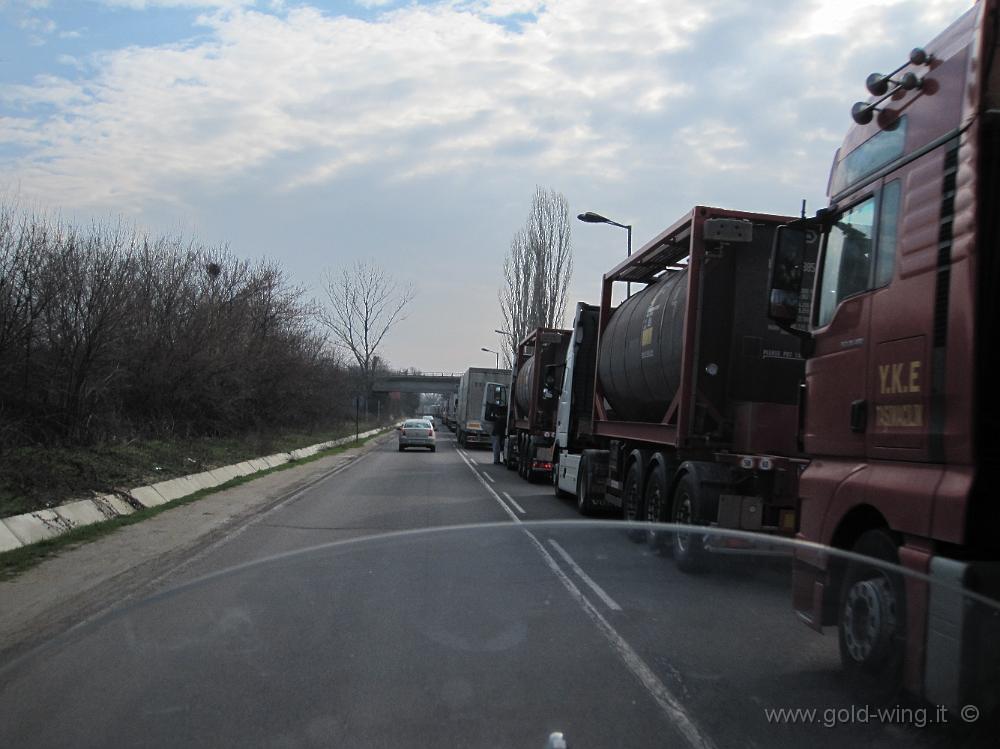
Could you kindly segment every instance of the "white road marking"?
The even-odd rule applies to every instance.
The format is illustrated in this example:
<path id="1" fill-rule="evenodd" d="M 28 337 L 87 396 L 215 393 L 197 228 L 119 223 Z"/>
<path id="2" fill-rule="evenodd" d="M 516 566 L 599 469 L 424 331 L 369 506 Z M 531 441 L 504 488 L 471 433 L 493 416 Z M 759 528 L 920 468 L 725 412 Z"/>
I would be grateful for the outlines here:
<path id="1" fill-rule="evenodd" d="M 591 578 L 555 540 L 550 538 L 549 543 L 563 559 L 566 563 L 589 588 L 613 611 L 622 611 L 621 607 L 601 587 L 598 583 Z"/>
<path id="2" fill-rule="evenodd" d="M 515 523 L 521 523 L 517 516 L 504 502 L 492 487 L 482 477 L 479 472 L 474 469 L 468 459 L 460 452 L 460 456 L 473 473 L 473 474 L 507 513 Z"/>
<path id="3" fill-rule="evenodd" d="M 490 482 L 495 484 L 496 482 L 494 478 L 490 475 L 484 471 L 483 474 Z"/>
<path id="4" fill-rule="evenodd" d="M 547 565 L 586 614 L 591 619 L 622 661 L 650 694 L 667 718 L 692 746 L 698 749 L 716 749 L 709 736 L 702 732 L 677 698 L 589 600 L 563 570 L 537 537 L 526 528 L 522 527 L 522 531 L 533 543 Z M 472 466 L 466 458 L 462 456 L 468 467 L 480 482 L 517 525 L 524 525 L 490 485 Z"/>
<path id="5" fill-rule="evenodd" d="M 522 514 L 526 514 L 525 510 L 514 500 L 510 494 L 506 492 L 503 492 L 504 496 L 511 504 L 514 507 Z"/>

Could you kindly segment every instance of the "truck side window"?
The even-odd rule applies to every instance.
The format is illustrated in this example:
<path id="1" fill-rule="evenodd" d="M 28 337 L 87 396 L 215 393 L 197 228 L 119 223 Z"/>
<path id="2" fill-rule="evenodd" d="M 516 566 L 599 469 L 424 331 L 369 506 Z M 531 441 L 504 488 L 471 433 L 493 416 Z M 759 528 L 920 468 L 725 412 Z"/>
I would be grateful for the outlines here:
<path id="1" fill-rule="evenodd" d="M 897 179 L 886 184 L 882 191 L 879 218 L 875 280 L 875 288 L 886 286 L 891 282 L 894 270 L 897 240 L 897 230 L 900 202 L 901 182 Z"/>
<path id="2" fill-rule="evenodd" d="M 842 214 L 831 228 L 828 236 L 820 289 L 820 300 L 817 326 L 822 327 L 829 323 L 839 302 L 847 297 L 869 289 L 873 256 L 873 242 L 875 211 L 875 200 L 874 196 L 858 204 Z"/>

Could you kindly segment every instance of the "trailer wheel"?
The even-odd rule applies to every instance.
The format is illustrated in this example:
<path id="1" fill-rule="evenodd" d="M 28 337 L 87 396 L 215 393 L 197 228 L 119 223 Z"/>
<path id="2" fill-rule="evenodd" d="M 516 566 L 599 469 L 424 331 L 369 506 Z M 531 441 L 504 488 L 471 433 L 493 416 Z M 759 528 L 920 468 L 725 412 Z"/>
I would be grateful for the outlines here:
<path id="1" fill-rule="evenodd" d="M 691 474 L 685 472 L 680 479 L 674 492 L 672 514 L 672 522 L 677 525 L 698 525 L 701 517 L 699 484 Z M 673 536 L 673 555 L 678 568 L 682 571 L 689 573 L 703 571 L 707 562 L 703 535 L 687 533 L 675 532 Z"/>
<path id="2" fill-rule="evenodd" d="M 594 504 L 589 495 L 589 488 L 590 482 L 589 477 L 590 467 L 590 463 L 585 452 L 578 466 L 577 480 L 576 484 L 577 506 L 578 512 L 584 516 L 588 516 L 593 515 L 596 509 Z"/>
<path id="3" fill-rule="evenodd" d="M 906 637 L 905 624 L 905 592 L 902 575 L 861 562 L 849 562 L 840 593 L 838 628 L 840 656 L 845 672 L 855 688 L 870 692 L 873 698 L 887 697 L 896 692 L 901 684 Z M 882 530 L 869 530 L 862 534 L 852 549 L 856 553 L 893 564 L 899 565 L 897 545 L 889 534 Z"/>
<path id="4" fill-rule="evenodd" d="M 637 460 L 632 462 L 627 473 L 622 496 L 623 519 L 628 522 L 640 522 L 645 520 L 645 510 L 642 493 L 642 478 L 641 467 Z M 641 530 L 629 529 L 626 534 L 633 542 L 644 542 L 646 538 L 646 532 Z"/>
<path id="5" fill-rule="evenodd" d="M 669 519 L 668 500 L 668 490 L 666 470 L 662 463 L 656 462 L 653 467 L 647 482 L 645 497 L 645 517 L 648 522 L 655 523 L 662 523 Z M 647 538 L 650 548 L 657 552 L 662 553 L 669 549 L 670 545 L 669 533 L 655 529 L 649 531 Z"/>

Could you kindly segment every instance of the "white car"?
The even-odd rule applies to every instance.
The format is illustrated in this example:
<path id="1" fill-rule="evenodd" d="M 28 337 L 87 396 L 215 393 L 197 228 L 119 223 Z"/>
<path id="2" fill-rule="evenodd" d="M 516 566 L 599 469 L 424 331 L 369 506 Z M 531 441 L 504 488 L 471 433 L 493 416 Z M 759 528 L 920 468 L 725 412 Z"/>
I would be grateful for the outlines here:
<path id="1" fill-rule="evenodd" d="M 398 451 L 402 452 L 408 447 L 427 447 L 432 452 L 436 452 L 436 441 L 433 424 L 424 419 L 407 419 L 398 429 Z"/>

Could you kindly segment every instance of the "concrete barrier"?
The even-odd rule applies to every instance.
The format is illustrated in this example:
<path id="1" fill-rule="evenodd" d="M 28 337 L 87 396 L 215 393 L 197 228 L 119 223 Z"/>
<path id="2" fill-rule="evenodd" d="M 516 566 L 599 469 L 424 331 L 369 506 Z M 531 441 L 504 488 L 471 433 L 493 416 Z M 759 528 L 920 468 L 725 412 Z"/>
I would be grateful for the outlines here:
<path id="1" fill-rule="evenodd" d="M 120 516 L 131 514 L 135 512 L 135 508 L 122 498 L 114 494 L 97 495 L 94 499 L 95 506 L 109 519 Z"/>
<path id="2" fill-rule="evenodd" d="M 131 489 L 128 494 L 146 508 L 154 507 L 165 503 L 167 501 L 157 491 L 153 486 L 144 486 Z"/>
<path id="3" fill-rule="evenodd" d="M 0 521 L 0 552 L 8 551 L 22 546 L 22 543 L 7 526 L 4 522 Z"/>
<path id="4" fill-rule="evenodd" d="M 209 472 L 216 480 L 218 486 L 242 475 L 236 466 L 225 466 L 219 468 L 213 469 Z"/>
<path id="5" fill-rule="evenodd" d="M 54 537 L 71 529 L 69 523 L 60 517 L 54 510 L 46 509 L 3 519 L 4 525 L 21 541 L 22 545 L 26 545 Z"/>
<path id="6" fill-rule="evenodd" d="M 263 460 L 267 463 L 270 468 L 275 468 L 288 463 L 291 459 L 289 453 L 280 453 L 273 455 L 264 457 Z"/>
<path id="7" fill-rule="evenodd" d="M 135 512 L 136 508 L 117 494 L 104 494 L 90 499 L 73 501 L 53 508 L 0 519 L 0 553 L 60 535 L 74 528 L 101 522 Z M 204 489 L 213 488 L 233 479 L 284 465 L 292 461 L 304 459 L 331 448 L 353 443 L 355 436 L 348 436 L 336 440 L 320 443 L 286 453 L 280 453 L 173 479 L 131 489 L 127 492 L 133 501 L 146 508 L 155 507 Z M 360 433 L 358 437 L 362 439 L 378 434 L 381 430 L 375 429 Z"/>
<path id="8" fill-rule="evenodd" d="M 211 471 L 206 471 L 200 473 L 191 475 L 187 477 L 191 482 L 197 486 L 199 490 L 213 488 L 217 486 L 221 483 L 212 473 Z"/>
<path id="9" fill-rule="evenodd" d="M 69 503 L 53 508 L 57 515 L 74 527 L 80 527 L 101 522 L 107 519 L 97 506 L 93 500 L 81 500 Z"/>

